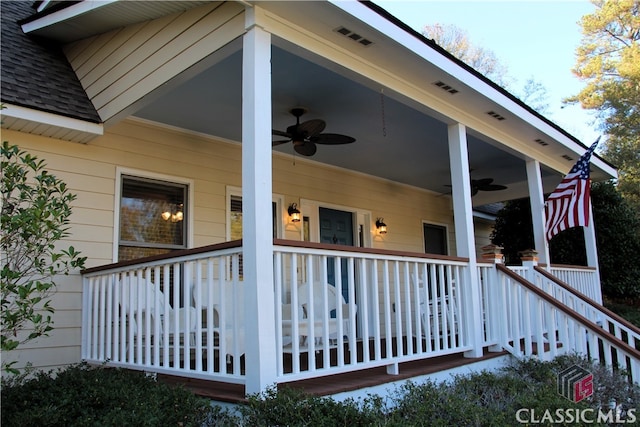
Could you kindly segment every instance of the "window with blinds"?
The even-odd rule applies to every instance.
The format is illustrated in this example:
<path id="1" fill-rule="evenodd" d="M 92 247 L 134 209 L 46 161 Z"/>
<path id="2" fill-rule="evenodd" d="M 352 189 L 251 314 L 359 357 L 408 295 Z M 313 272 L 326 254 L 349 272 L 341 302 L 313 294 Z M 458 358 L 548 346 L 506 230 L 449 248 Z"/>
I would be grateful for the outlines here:
<path id="1" fill-rule="evenodd" d="M 119 235 L 118 260 L 122 261 L 160 254 L 187 247 L 187 185 L 139 177 L 122 175 L 121 183 L 119 221 Z"/>

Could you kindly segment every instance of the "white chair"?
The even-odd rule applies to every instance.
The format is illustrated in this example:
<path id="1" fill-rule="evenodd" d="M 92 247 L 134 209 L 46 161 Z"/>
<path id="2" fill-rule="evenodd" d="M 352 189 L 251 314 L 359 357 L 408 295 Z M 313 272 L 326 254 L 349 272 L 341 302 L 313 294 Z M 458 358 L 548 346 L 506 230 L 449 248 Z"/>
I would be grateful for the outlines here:
<path id="1" fill-rule="evenodd" d="M 316 282 L 312 285 L 313 309 L 313 321 L 308 320 L 311 315 L 311 296 L 309 292 L 309 286 L 305 284 L 298 287 L 298 302 L 303 309 L 303 319 L 299 321 L 299 333 L 303 338 L 303 342 L 311 335 L 310 330 L 311 321 L 313 325 L 313 335 L 317 344 L 321 344 L 322 340 L 325 317 L 327 317 L 328 335 L 330 339 L 330 344 L 337 343 L 338 339 L 338 325 L 337 321 L 339 308 L 342 316 L 342 334 L 348 336 L 350 332 L 350 325 L 349 306 L 341 294 L 337 297 L 335 285 Z M 327 313 L 324 312 L 324 287 L 327 291 Z M 357 309 L 357 305 L 353 304 L 354 315 Z"/>
<path id="2" fill-rule="evenodd" d="M 150 319 L 149 329 L 151 338 L 155 332 L 156 312 L 158 316 L 159 336 L 157 342 L 161 343 L 166 330 L 170 338 L 170 343 L 176 342 L 174 336 L 176 329 L 182 339 L 187 332 L 193 343 L 196 324 L 196 313 L 194 308 L 190 306 L 175 309 L 165 304 L 165 295 L 156 284 L 142 277 L 134 276 L 126 276 L 118 283 L 120 296 L 119 301 L 121 309 L 126 313 L 129 320 L 129 326 L 133 331 L 133 335 L 137 336 L 140 329 L 142 337 L 146 335 L 147 328 L 146 319 Z M 137 322 L 138 318 L 141 324 L 139 328 Z"/>
<path id="3" fill-rule="evenodd" d="M 245 352 L 245 321 L 244 298 L 244 286 L 240 281 L 235 286 L 233 282 L 225 282 L 222 288 L 223 294 L 221 298 L 219 280 L 215 279 L 210 287 L 208 281 L 204 281 L 200 284 L 201 294 L 201 298 L 200 305 L 202 309 L 202 314 L 203 324 L 207 320 L 206 313 L 208 308 L 212 309 L 214 322 L 213 327 L 214 334 L 218 336 L 218 346 L 223 340 L 224 344 L 224 352 L 227 358 L 227 362 L 230 362 L 230 357 L 234 357 L 234 360 L 238 360 Z M 197 305 L 197 294 L 195 290 L 192 293 L 196 307 Z M 203 331 L 206 334 L 208 325 L 204 324 Z M 209 301 L 213 301 L 213 306 L 208 307 Z"/>
<path id="4" fill-rule="evenodd" d="M 453 329 L 454 333 L 458 333 L 458 321 L 459 313 L 456 302 L 455 295 L 456 290 L 454 281 L 451 285 L 451 293 L 443 296 L 445 297 L 432 295 L 428 296 L 428 300 L 424 297 L 432 290 L 429 288 L 425 291 L 422 280 L 417 278 L 412 273 L 411 277 L 413 281 L 418 283 L 418 287 L 420 306 L 420 318 L 422 329 L 422 337 L 426 336 L 427 327 L 429 329 L 432 338 L 441 334 L 450 332 Z M 437 319 L 437 326 L 438 330 L 436 332 L 436 317 Z M 443 328 L 446 322 L 446 330 Z M 454 322 L 451 322 L 452 317 Z"/>

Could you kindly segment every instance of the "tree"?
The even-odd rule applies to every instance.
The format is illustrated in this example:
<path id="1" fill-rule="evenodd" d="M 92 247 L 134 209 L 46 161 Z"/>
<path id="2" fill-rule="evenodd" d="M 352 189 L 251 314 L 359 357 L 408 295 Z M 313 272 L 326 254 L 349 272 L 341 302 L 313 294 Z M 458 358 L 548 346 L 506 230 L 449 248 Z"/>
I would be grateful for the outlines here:
<path id="1" fill-rule="evenodd" d="M 640 250 L 640 221 L 635 215 L 632 207 L 620 194 L 612 182 L 592 183 L 591 190 L 591 198 L 593 210 L 602 290 L 606 296 L 619 299 L 640 297 L 640 265 L 637 261 L 637 255 Z M 498 212 L 496 223 L 491 238 L 493 243 L 504 247 L 505 260 L 509 265 L 518 263 L 518 251 L 532 247 L 533 239 L 530 204 L 529 199 L 521 199 L 507 202 L 502 210 Z M 586 252 L 584 242 L 583 227 L 574 227 L 561 232 L 549 241 L 551 263 L 577 265 L 586 265 Z"/>
<path id="2" fill-rule="evenodd" d="M 517 252 L 534 247 L 532 217 L 529 199 L 519 199 L 506 202 L 503 208 L 498 212 L 491 238 L 492 243 L 503 247 L 503 252 L 506 264 L 513 265 L 519 263 L 519 256 Z"/>
<path id="3" fill-rule="evenodd" d="M 3 141 L 1 151 L 2 180 L 0 186 L 2 195 L 0 248 L 1 272 L 1 326 L 0 347 L 3 352 L 14 350 L 20 345 L 44 335 L 53 329 L 51 315 L 54 311 L 48 299 L 55 287 L 53 279 L 57 274 L 68 274 L 72 268 L 83 268 L 86 257 L 81 257 L 72 245 L 65 249 L 56 248 L 58 241 L 68 236 L 68 227 L 71 210 L 70 203 L 77 197 L 68 191 L 66 183 L 45 171 L 45 162 Z M 8 372 L 18 372 L 11 367 L 15 362 L 7 362 L 4 356 L 1 367 Z"/>
<path id="4" fill-rule="evenodd" d="M 543 114 L 548 112 L 548 94 L 544 86 L 531 76 L 520 90 L 514 89 L 515 80 L 509 76 L 507 67 L 501 63 L 494 52 L 488 49 L 480 47 L 471 43 L 467 32 L 453 25 L 442 25 L 437 23 L 432 25 L 425 25 L 422 34 L 426 37 L 430 38 L 436 43 L 457 58 L 502 87 L 512 92 L 524 102 L 539 113 Z"/>
<path id="5" fill-rule="evenodd" d="M 640 2 L 636 0 L 591 0 L 597 9 L 593 14 L 585 15 L 580 22 L 583 32 L 581 44 L 576 51 L 576 65 L 572 71 L 577 77 L 586 82 L 586 86 L 576 95 L 565 100 L 567 102 L 580 103 L 583 108 L 596 111 L 603 130 L 608 136 L 602 156 L 619 168 L 619 190 L 640 216 L 640 19 Z"/>

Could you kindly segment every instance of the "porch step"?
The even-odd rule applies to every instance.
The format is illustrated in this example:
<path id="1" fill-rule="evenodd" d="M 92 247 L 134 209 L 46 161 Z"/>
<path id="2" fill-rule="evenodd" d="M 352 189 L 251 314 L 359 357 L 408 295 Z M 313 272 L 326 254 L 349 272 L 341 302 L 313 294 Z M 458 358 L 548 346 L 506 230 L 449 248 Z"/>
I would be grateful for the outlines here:
<path id="1" fill-rule="evenodd" d="M 508 354 L 507 352 L 489 352 L 486 348 L 483 356 L 479 358 L 467 358 L 461 353 L 436 357 L 430 359 L 401 363 L 398 375 L 388 375 L 385 367 L 380 367 L 332 375 L 280 384 L 279 387 L 289 387 L 302 390 L 308 394 L 318 396 L 326 396 L 374 387 L 394 382 L 410 380 L 414 378 L 460 367 L 504 356 Z M 238 384 L 232 384 L 199 379 L 195 379 L 159 374 L 157 380 L 165 383 L 183 386 L 197 395 L 217 401 L 231 403 L 246 403 L 244 385 Z"/>

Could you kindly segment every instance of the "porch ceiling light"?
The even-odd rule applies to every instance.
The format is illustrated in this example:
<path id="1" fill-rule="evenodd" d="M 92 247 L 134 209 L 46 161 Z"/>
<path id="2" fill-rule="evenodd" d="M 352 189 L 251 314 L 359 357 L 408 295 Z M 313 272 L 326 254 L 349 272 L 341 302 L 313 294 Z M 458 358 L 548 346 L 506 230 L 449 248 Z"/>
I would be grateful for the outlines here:
<path id="1" fill-rule="evenodd" d="M 300 220 L 300 212 L 297 208 L 297 203 L 293 203 L 289 205 L 288 209 L 288 213 L 290 217 L 292 222 L 299 222 Z"/>
<path id="2" fill-rule="evenodd" d="M 387 226 L 384 222 L 384 219 L 382 218 L 378 218 L 376 221 L 376 227 L 380 235 L 381 234 L 386 234 L 387 232 Z"/>

